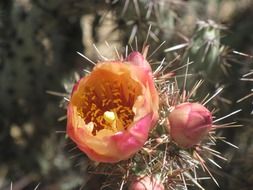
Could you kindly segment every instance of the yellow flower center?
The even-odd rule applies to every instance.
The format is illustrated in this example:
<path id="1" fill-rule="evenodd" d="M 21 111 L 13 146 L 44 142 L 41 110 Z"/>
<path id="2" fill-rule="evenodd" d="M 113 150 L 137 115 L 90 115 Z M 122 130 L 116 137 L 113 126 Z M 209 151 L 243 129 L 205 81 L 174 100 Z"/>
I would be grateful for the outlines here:
<path id="1" fill-rule="evenodd" d="M 141 87 L 139 83 L 132 79 L 128 70 L 119 74 L 107 70 L 101 69 L 97 69 L 90 74 L 84 84 L 80 84 L 76 93 L 74 93 L 72 100 L 73 104 L 77 106 L 77 110 L 79 115 L 83 118 L 86 124 L 91 122 L 95 125 L 92 130 L 92 134 L 95 135 L 99 131 L 103 129 L 107 129 L 116 132 L 121 131 L 127 129 L 132 122 L 135 115 L 132 108 L 136 99 L 141 93 Z"/>

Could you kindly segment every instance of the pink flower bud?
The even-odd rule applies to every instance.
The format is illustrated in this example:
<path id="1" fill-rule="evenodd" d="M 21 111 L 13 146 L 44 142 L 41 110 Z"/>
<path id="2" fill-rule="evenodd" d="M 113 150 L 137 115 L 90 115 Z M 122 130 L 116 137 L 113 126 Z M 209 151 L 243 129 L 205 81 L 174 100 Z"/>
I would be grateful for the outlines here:
<path id="1" fill-rule="evenodd" d="M 132 183 L 129 188 L 129 190 L 163 190 L 165 189 L 162 183 L 161 183 L 153 177 L 146 176 L 144 177 L 139 177 L 135 180 Z"/>
<path id="2" fill-rule="evenodd" d="M 189 148 L 201 142 L 202 139 L 206 137 L 212 126 L 212 115 L 210 111 L 205 108 L 205 107 L 198 103 L 190 103 L 186 102 L 188 103 L 183 103 L 175 107 L 173 111 L 169 114 L 168 120 L 170 133 L 172 139 L 180 146 L 184 148 Z"/>
<path id="3" fill-rule="evenodd" d="M 155 88 L 151 72 L 143 69 L 146 60 L 139 60 L 137 65 L 132 59 L 126 59 L 129 61 L 111 61 L 98 63 L 90 74 L 84 77 L 74 86 L 67 111 L 67 134 L 88 157 L 93 160 L 99 162 L 108 162 L 112 163 L 127 159 L 140 149 L 148 138 L 148 134 L 151 128 L 153 128 L 158 118 L 158 95 Z"/>

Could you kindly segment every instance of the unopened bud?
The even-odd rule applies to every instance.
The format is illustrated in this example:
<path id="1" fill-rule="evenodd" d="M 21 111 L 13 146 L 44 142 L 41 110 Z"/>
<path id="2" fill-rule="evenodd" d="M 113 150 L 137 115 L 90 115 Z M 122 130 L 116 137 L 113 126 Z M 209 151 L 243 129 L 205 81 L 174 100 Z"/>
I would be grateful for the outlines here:
<path id="1" fill-rule="evenodd" d="M 156 179 L 155 178 L 155 177 L 146 176 L 144 177 L 139 177 L 135 179 L 132 183 L 129 188 L 129 190 L 163 190 L 165 189 L 162 183 L 161 183 Z"/>
<path id="2" fill-rule="evenodd" d="M 205 138 L 210 130 L 212 126 L 212 115 L 210 111 L 200 104 L 198 103 L 192 103 L 186 102 L 188 103 L 183 103 L 175 107 L 175 109 L 169 114 L 168 121 L 168 125 L 171 137 L 178 145 L 184 148 L 189 148 L 201 142 L 201 140 Z"/>

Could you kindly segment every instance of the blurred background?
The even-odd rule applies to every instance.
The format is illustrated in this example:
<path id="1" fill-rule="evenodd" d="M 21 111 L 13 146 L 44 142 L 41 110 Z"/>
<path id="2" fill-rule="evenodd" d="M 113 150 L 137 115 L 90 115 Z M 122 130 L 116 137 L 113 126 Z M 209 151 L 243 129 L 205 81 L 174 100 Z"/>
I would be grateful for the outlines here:
<path id="1" fill-rule="evenodd" d="M 189 68 L 191 73 L 195 73 L 188 85 L 193 85 L 199 78 L 204 79 L 205 83 L 196 97 L 198 101 L 208 93 L 212 94 L 220 87 L 224 88 L 223 92 L 212 101 L 218 111 L 216 115 L 220 117 L 242 108 L 241 113 L 226 120 L 240 122 L 245 127 L 221 130 L 220 133 L 227 137 L 228 141 L 240 147 L 238 150 L 224 144 L 218 145 L 218 149 L 228 158 L 228 162 L 220 162 L 223 169 L 213 171 L 222 189 L 237 189 L 250 190 L 253 186 L 253 147 L 252 88 L 253 54 L 253 0 L 247 0 L 131 0 L 4 0 L 0 0 L 0 189 L 6 190 L 11 188 L 12 183 L 12 190 L 29 190 L 33 189 L 50 190 L 99 189 L 86 186 L 86 182 L 91 183 L 99 183 L 99 178 L 90 179 L 86 174 L 87 160 L 85 156 L 74 149 L 74 144 L 67 140 L 64 133 L 66 124 L 64 117 L 66 112 L 62 96 L 71 89 L 71 85 L 75 79 L 75 71 L 84 76 L 83 69 L 89 69 L 93 66 L 75 52 L 83 53 L 95 62 L 103 56 L 111 58 L 115 55 L 115 47 L 121 53 L 125 52 L 125 47 L 129 43 L 136 49 L 135 40 L 140 49 L 146 38 L 151 24 L 149 41 L 151 53 L 161 45 L 160 49 L 151 57 L 152 62 L 161 61 L 164 57 L 169 61 L 180 55 L 180 59 L 174 62 L 170 69 L 179 67 L 189 59 L 195 63 Z M 204 186 L 208 189 L 218 189 L 213 182 L 207 181 Z M 50 91 L 59 92 L 58 96 L 49 95 Z M 246 55 L 235 52 L 242 52 Z"/>

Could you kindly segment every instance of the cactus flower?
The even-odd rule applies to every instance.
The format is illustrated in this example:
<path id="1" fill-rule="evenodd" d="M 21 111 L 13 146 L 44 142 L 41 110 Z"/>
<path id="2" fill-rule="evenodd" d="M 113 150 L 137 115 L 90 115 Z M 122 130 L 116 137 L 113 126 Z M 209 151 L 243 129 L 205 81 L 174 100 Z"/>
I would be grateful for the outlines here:
<path id="1" fill-rule="evenodd" d="M 189 148 L 201 142 L 201 140 L 205 138 L 210 130 L 212 126 L 212 115 L 210 111 L 200 104 L 198 103 L 192 103 L 186 102 L 188 103 L 183 103 L 175 107 L 173 111 L 170 113 L 168 118 L 170 134 L 172 139 L 180 146 L 184 148 Z"/>
<path id="2" fill-rule="evenodd" d="M 67 111 L 67 134 L 77 145 L 80 150 L 87 154 L 89 158 L 95 161 L 100 162 L 112 163 L 127 159 L 140 149 L 148 138 L 148 134 L 150 130 L 154 125 L 158 118 L 158 96 L 153 81 L 151 69 L 144 56 L 138 52 L 133 52 L 123 61 L 111 61 L 99 62 L 88 76 L 81 78 L 74 86 L 68 106 Z"/>
<path id="3" fill-rule="evenodd" d="M 129 189 L 130 190 L 163 190 L 165 189 L 163 185 L 164 184 L 162 184 L 157 180 L 153 177 L 146 176 L 144 177 L 140 177 L 133 181 L 130 186 Z"/>

